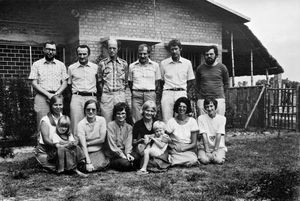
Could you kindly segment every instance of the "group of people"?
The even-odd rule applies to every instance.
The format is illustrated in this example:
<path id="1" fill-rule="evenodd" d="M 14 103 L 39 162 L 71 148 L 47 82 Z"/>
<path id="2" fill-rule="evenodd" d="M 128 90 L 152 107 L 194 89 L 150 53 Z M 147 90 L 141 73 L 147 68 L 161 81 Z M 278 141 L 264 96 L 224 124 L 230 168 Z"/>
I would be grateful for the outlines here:
<path id="1" fill-rule="evenodd" d="M 225 141 L 225 91 L 228 86 L 228 72 L 225 66 L 217 61 L 218 51 L 217 46 L 210 46 L 205 49 L 205 62 L 197 68 L 195 76 L 191 62 L 181 56 L 182 46 L 179 40 L 174 39 L 169 42 L 168 49 L 172 56 L 164 60 L 159 64 L 150 59 L 151 47 L 145 44 L 138 45 L 138 60 L 128 65 L 126 61 L 118 57 L 120 46 L 120 41 L 109 39 L 106 44 L 109 56 L 96 64 L 89 61 L 90 49 L 87 45 L 78 45 L 77 50 L 78 61 L 66 68 L 64 64 L 56 59 L 56 44 L 52 42 L 46 42 L 44 48 L 44 58 L 33 63 L 29 77 L 37 93 L 34 100 L 34 108 L 37 114 L 37 124 L 40 135 L 36 152 L 36 158 L 44 168 L 55 171 L 59 173 L 71 171 L 83 176 L 87 176 L 82 172 L 89 172 L 103 170 L 110 168 L 122 171 L 136 170 L 140 174 L 148 173 L 146 168 L 153 167 L 161 169 L 176 165 L 192 166 L 200 162 L 206 164 L 211 162 L 220 164 L 224 163 L 226 150 Z M 188 98 L 188 90 L 195 85 L 198 98 L 197 104 L 200 115 L 197 121 L 189 115 L 192 111 L 190 102 Z M 70 118 L 62 114 L 64 102 L 61 93 L 69 86 L 72 92 L 70 107 Z M 156 119 L 157 114 L 156 95 L 162 91 L 161 105 L 162 121 Z M 128 86 L 131 90 L 132 96 L 131 111 L 126 101 L 125 91 Z M 98 102 L 97 97 L 101 97 Z"/>

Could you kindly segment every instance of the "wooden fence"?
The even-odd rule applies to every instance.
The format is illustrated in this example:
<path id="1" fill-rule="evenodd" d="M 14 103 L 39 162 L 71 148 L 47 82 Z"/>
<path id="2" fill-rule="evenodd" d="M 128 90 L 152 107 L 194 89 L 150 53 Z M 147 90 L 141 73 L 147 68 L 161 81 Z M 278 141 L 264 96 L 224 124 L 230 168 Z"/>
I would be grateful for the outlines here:
<path id="1" fill-rule="evenodd" d="M 300 115 L 299 110 L 300 102 L 299 93 L 300 85 L 297 89 L 285 88 L 268 88 L 267 86 L 264 91 L 264 87 L 260 86 L 255 86 L 253 87 L 236 87 L 228 89 L 226 95 L 226 107 L 227 127 L 232 128 L 244 128 L 246 124 L 247 120 L 249 120 L 249 126 L 252 127 L 269 128 L 293 130 L 300 130 L 299 119 Z M 263 94 L 259 101 L 258 98 L 263 90 Z M 251 117 L 251 112 L 253 112 Z"/>
<path id="2" fill-rule="evenodd" d="M 248 118 L 259 96 L 259 95 L 263 88 L 262 86 L 256 86 L 254 87 L 239 87 L 229 88 L 226 93 L 226 108 L 227 128 L 244 128 Z M 265 119 L 264 117 L 265 111 L 264 107 L 265 97 L 262 97 L 253 113 L 252 117 L 249 123 L 249 127 L 258 127 L 263 128 L 265 124 Z"/>

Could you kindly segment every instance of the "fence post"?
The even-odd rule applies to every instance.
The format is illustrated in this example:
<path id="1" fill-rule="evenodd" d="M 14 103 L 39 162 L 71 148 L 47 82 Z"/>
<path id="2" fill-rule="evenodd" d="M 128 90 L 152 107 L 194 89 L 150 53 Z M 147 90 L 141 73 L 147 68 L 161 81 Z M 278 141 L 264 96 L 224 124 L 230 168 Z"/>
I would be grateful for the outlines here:
<path id="1" fill-rule="evenodd" d="M 299 132 L 300 132 L 300 84 L 297 85 L 296 96 L 296 131 Z"/>

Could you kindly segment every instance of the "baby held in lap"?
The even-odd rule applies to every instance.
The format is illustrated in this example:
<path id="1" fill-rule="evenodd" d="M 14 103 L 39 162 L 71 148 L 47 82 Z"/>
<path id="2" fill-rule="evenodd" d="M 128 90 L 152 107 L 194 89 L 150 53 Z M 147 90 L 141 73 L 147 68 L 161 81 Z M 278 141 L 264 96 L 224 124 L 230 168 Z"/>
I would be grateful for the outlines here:
<path id="1" fill-rule="evenodd" d="M 144 151 L 144 156 L 142 168 L 136 173 L 141 174 L 147 174 L 147 167 L 150 157 L 155 157 L 159 156 L 164 153 L 168 146 L 168 142 L 170 141 L 169 135 L 165 134 L 165 128 L 166 126 L 164 122 L 160 121 L 156 121 L 153 125 L 153 129 L 156 133 L 152 135 L 145 135 L 145 143 L 147 144 Z"/>

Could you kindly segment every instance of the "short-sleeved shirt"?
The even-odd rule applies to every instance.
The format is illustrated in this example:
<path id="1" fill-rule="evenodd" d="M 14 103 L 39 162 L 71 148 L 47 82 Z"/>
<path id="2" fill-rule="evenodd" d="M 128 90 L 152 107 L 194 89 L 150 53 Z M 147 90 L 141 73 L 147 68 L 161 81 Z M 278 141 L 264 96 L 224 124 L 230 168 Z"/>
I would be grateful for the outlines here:
<path id="1" fill-rule="evenodd" d="M 31 67 L 31 71 L 28 79 L 35 80 L 37 80 L 37 83 L 44 89 L 48 91 L 57 91 L 60 87 L 63 81 L 67 79 L 68 75 L 66 70 L 66 66 L 61 61 L 54 59 L 55 60 L 49 62 L 44 58 L 41 59 L 33 63 Z"/>
<path id="2" fill-rule="evenodd" d="M 132 126 L 126 123 L 122 126 L 120 126 L 114 121 L 112 121 L 108 123 L 107 128 L 107 139 L 110 150 L 116 155 L 120 157 L 125 156 L 133 151 L 132 150 Z"/>
<path id="3" fill-rule="evenodd" d="M 124 91 L 127 86 L 128 76 L 128 65 L 126 61 L 118 57 L 115 62 L 109 58 L 104 59 L 99 62 L 98 81 L 102 82 L 103 86 L 103 92 L 120 91 Z"/>
<path id="4" fill-rule="evenodd" d="M 225 139 L 224 137 L 225 133 L 226 117 L 218 114 L 213 118 L 209 117 L 208 114 L 203 114 L 205 115 L 200 115 L 198 118 L 198 122 L 200 134 L 206 133 L 208 138 L 208 145 L 210 150 L 213 150 L 215 146 L 216 141 L 216 137 L 217 133 L 218 133 L 222 134 L 220 143 L 219 148 L 226 148 L 225 143 Z M 204 145 L 201 143 L 197 145 L 200 149 L 204 149 Z"/>
<path id="5" fill-rule="evenodd" d="M 87 146 L 88 152 L 95 152 L 100 150 L 103 148 L 106 136 L 106 130 L 107 132 L 106 124 L 106 120 L 101 116 L 96 116 L 96 120 L 92 123 L 89 123 L 85 116 L 78 124 L 78 128 L 77 126 L 78 132 L 78 136 L 82 136 L 86 139 L 86 143 L 87 142 L 97 139 L 100 139 L 100 144 L 88 146 L 88 148 Z"/>
<path id="6" fill-rule="evenodd" d="M 91 62 L 89 62 L 85 65 L 83 65 L 78 62 L 75 63 L 69 66 L 68 71 L 69 78 L 68 80 L 68 84 L 72 84 L 72 91 L 73 93 L 78 92 L 85 92 L 96 93 L 97 91 L 96 84 L 97 80 L 96 76 L 97 76 L 98 69 L 98 65 L 95 64 Z"/>
<path id="7" fill-rule="evenodd" d="M 164 81 L 164 90 L 174 88 L 182 88 L 186 90 L 187 88 L 187 81 L 195 79 L 195 78 L 191 62 L 188 60 L 182 57 L 180 57 L 179 61 L 173 61 L 171 57 L 162 61 L 160 64 L 162 78 Z"/>
<path id="8" fill-rule="evenodd" d="M 191 142 L 191 132 L 198 131 L 199 129 L 197 123 L 195 119 L 191 117 L 189 117 L 189 119 L 186 123 L 182 125 L 178 124 L 175 118 L 170 119 L 167 124 L 167 129 L 166 129 L 170 134 L 171 132 L 170 138 L 174 141 L 176 142 L 190 144 Z"/>
<path id="9" fill-rule="evenodd" d="M 161 74 L 160 69 L 158 63 L 155 62 L 149 59 L 149 62 L 145 64 L 142 64 L 138 61 L 132 63 L 129 67 L 129 73 L 128 80 L 133 82 L 133 89 L 146 90 L 155 90 L 155 81 L 161 79 Z"/>

